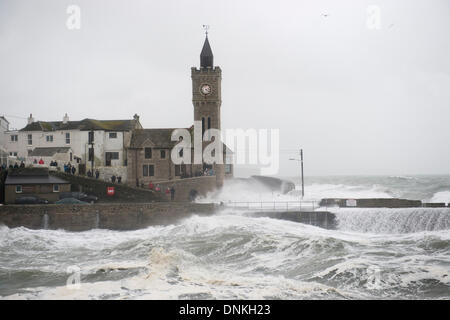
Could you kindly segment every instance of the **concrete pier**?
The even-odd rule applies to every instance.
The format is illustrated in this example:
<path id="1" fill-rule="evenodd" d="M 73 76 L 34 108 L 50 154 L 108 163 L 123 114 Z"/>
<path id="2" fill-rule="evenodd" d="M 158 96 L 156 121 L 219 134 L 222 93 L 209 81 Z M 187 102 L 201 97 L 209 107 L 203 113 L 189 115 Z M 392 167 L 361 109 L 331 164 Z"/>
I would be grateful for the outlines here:
<path id="1" fill-rule="evenodd" d="M 352 198 L 354 199 L 330 198 L 326 198 L 321 200 L 319 204 L 321 207 L 325 207 L 360 208 L 401 208 L 434 207 L 446 207 L 445 203 L 424 203 L 420 200 L 415 200 L 392 198 L 368 198 L 360 199 Z"/>
<path id="2" fill-rule="evenodd" d="M 267 217 L 275 219 L 286 220 L 306 224 L 312 225 L 327 229 L 334 229 L 336 226 L 335 215 L 327 211 L 286 211 L 282 212 L 276 211 L 261 211 L 259 212 L 249 212 L 246 216 L 257 217 Z"/>

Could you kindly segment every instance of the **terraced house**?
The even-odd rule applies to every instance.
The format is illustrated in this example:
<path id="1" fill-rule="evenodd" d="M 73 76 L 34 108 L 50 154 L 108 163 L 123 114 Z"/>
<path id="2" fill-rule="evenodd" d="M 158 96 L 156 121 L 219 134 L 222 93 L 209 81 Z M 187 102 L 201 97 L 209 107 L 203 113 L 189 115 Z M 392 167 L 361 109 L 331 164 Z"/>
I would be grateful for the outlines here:
<path id="1" fill-rule="evenodd" d="M 67 113 L 61 121 L 35 121 L 31 114 L 28 120 L 28 124 L 20 130 L 6 132 L 5 150 L 12 156 L 16 156 L 18 161 L 23 161 L 30 164 L 43 158 L 47 166 L 52 157 L 43 157 L 46 155 L 59 154 L 63 152 L 67 153 L 66 157 L 60 159 L 66 159 L 78 168 L 80 173 L 84 173 L 92 167 L 99 170 L 103 178 L 108 179 L 111 175 L 122 176 L 123 181 L 126 181 L 127 150 L 129 146 L 131 135 L 133 130 L 142 128 L 137 115 L 128 120 L 105 120 L 85 119 L 77 121 L 70 121 Z M 58 166 L 64 166 L 61 160 Z"/>

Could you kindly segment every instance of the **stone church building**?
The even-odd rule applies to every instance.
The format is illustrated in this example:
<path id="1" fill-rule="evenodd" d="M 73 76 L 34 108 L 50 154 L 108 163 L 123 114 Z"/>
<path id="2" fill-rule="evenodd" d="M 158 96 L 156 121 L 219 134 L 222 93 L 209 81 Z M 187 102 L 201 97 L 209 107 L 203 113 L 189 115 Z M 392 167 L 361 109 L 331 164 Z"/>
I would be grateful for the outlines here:
<path id="1" fill-rule="evenodd" d="M 225 178 L 233 176 L 233 164 L 227 164 L 225 160 L 232 157 L 232 151 L 223 144 L 223 164 L 214 163 L 209 165 L 205 163 L 199 164 L 174 164 L 171 159 L 172 148 L 179 142 L 170 140 L 172 133 L 176 128 L 165 128 L 163 129 L 138 129 L 133 131 L 128 151 L 127 184 L 134 186 L 148 186 L 150 182 L 155 184 L 159 183 L 163 186 L 175 185 L 182 188 L 185 194 L 187 188 L 194 192 L 203 193 L 209 189 L 222 186 Z M 202 123 L 202 134 L 209 129 L 221 129 L 221 81 L 222 71 L 220 67 L 213 65 L 213 55 L 207 33 L 200 56 L 200 68 L 191 67 L 192 87 L 192 99 L 194 115 L 194 120 Z M 194 126 L 187 128 L 193 136 Z M 204 149 L 209 142 L 203 142 Z M 191 159 L 193 159 L 193 149 L 191 149 Z M 182 183 L 190 186 L 185 188 Z"/>

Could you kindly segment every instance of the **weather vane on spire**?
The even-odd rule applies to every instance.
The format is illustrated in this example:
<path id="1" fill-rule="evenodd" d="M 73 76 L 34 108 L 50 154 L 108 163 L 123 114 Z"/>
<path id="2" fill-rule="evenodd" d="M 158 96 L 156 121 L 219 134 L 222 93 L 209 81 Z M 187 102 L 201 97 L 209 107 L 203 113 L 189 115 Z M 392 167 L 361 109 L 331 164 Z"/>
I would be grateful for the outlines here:
<path id="1" fill-rule="evenodd" d="M 203 27 L 205 31 L 206 37 L 208 34 L 208 29 L 211 27 L 208 25 L 203 25 Z"/>

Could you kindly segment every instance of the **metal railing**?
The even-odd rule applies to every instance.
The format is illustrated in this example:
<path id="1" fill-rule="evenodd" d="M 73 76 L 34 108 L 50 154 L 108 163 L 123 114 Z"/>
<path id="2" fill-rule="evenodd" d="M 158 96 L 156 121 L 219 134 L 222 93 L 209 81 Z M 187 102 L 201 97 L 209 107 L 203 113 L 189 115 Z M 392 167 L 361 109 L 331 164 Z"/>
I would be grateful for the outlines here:
<path id="1" fill-rule="evenodd" d="M 319 200 L 300 200 L 298 201 L 230 201 L 222 203 L 227 207 L 237 209 L 245 210 L 260 211 L 272 211 L 276 210 L 291 211 L 313 211 L 319 207 Z"/>

